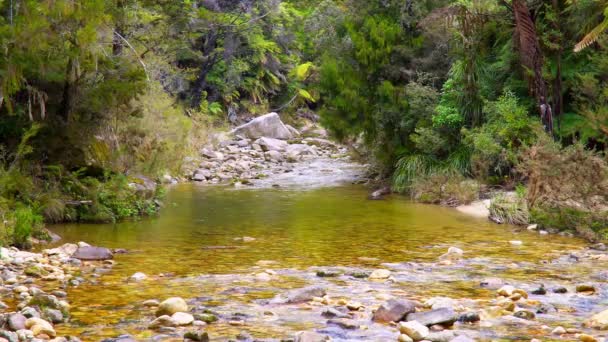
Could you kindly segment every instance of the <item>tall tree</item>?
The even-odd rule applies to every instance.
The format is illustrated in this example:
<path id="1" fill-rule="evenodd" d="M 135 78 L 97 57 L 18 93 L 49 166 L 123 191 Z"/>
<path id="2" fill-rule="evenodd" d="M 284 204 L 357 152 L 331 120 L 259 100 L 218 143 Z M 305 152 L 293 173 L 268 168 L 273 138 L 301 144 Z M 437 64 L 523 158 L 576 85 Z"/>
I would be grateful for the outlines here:
<path id="1" fill-rule="evenodd" d="M 525 0 L 513 0 L 512 4 L 515 26 L 515 41 L 520 57 L 520 61 L 529 80 L 529 89 L 531 93 L 536 99 L 538 108 L 542 123 L 545 129 L 549 134 L 553 134 L 553 118 L 552 109 L 548 102 L 547 93 L 548 95 L 547 87 L 542 73 L 543 65 L 543 55 L 540 46 L 535 24 Z"/>

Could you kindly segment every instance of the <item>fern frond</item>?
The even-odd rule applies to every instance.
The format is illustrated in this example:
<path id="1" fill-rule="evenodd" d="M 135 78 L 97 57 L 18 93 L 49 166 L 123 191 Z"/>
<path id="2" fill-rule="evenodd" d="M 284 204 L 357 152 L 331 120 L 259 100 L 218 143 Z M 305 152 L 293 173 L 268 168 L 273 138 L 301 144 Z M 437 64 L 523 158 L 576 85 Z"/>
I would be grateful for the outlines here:
<path id="1" fill-rule="evenodd" d="M 601 36 L 608 28 L 608 15 L 606 15 L 608 9 L 605 11 L 604 20 L 587 34 L 583 39 L 576 44 L 574 48 L 574 52 L 579 52 L 583 50 L 591 45 L 597 41 L 598 41 Z"/>

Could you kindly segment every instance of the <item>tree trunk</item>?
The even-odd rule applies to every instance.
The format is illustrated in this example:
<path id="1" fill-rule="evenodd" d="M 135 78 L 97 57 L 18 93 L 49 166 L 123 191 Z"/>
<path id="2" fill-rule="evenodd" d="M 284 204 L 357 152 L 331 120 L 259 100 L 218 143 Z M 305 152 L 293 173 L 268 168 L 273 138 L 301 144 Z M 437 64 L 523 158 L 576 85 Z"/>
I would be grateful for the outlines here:
<path id="1" fill-rule="evenodd" d="M 558 128 L 558 133 L 561 128 L 561 117 L 563 113 L 563 105 L 562 82 L 562 53 L 563 55 L 562 41 L 561 36 L 558 42 L 559 47 L 560 46 L 556 54 L 556 74 L 554 82 L 553 89 L 554 104 L 553 113 L 557 119 Z M 561 33 L 560 16 L 561 12 L 561 8 L 559 4 L 559 0 L 553 0 L 553 8 L 556 15 L 556 19 L 554 24 L 556 31 Z"/>
<path id="2" fill-rule="evenodd" d="M 60 105 L 59 114 L 60 116 L 67 125 L 68 121 L 69 123 L 70 115 L 73 109 L 75 97 L 74 90 L 75 92 L 75 75 L 74 62 L 72 58 L 69 58 L 68 63 L 66 68 L 66 72 L 63 90 L 62 100 Z"/>
<path id="3" fill-rule="evenodd" d="M 513 0 L 512 5 L 515 21 L 516 46 L 518 47 L 521 63 L 524 67 L 526 73 L 532 73 L 532 75 L 528 75 L 529 81 L 529 89 L 532 94 L 537 99 L 538 108 L 544 128 L 551 136 L 553 132 L 553 117 L 552 110 L 547 101 L 547 87 L 544 79 L 542 75 L 543 59 L 535 26 L 527 6 L 525 0 Z"/>

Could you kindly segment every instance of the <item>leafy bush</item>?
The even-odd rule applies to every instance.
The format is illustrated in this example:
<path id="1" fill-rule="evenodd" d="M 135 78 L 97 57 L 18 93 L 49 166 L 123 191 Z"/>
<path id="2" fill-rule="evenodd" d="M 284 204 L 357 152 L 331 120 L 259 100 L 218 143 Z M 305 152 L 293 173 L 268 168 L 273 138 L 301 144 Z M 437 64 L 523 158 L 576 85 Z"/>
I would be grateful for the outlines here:
<path id="1" fill-rule="evenodd" d="M 479 190 L 479 185 L 474 181 L 465 179 L 463 176 L 457 173 L 446 171 L 440 171 L 421 177 L 416 177 L 412 183 L 410 189 L 410 194 L 414 200 L 425 203 L 431 203 L 452 206 L 456 206 L 470 203 L 478 198 Z"/>
<path id="2" fill-rule="evenodd" d="M 489 209 L 490 217 L 494 222 L 518 225 L 527 225 L 530 221 L 530 215 L 524 193 L 519 192 L 514 195 L 504 194 L 499 194 L 492 199 Z"/>
<path id="3" fill-rule="evenodd" d="M 472 129 L 463 129 L 462 133 L 464 143 L 472 147 L 471 161 L 473 174 L 483 180 L 491 176 L 502 176 L 510 172 L 517 159 L 519 149 L 523 146 L 533 144 L 542 132 L 539 121 L 529 116 L 526 108 L 518 103 L 518 98 L 512 93 L 507 91 L 496 101 L 488 102 L 486 106 L 487 123 L 482 126 Z"/>
<path id="4" fill-rule="evenodd" d="M 567 147 L 562 147 L 548 137 L 544 137 L 536 144 L 523 150 L 517 168 L 528 180 L 527 203 L 531 213 L 532 221 L 537 222 L 545 227 L 566 230 L 575 230 L 588 237 L 593 233 L 604 236 L 608 230 L 608 164 L 605 158 L 594 151 L 588 150 L 581 144 L 577 144 Z"/>

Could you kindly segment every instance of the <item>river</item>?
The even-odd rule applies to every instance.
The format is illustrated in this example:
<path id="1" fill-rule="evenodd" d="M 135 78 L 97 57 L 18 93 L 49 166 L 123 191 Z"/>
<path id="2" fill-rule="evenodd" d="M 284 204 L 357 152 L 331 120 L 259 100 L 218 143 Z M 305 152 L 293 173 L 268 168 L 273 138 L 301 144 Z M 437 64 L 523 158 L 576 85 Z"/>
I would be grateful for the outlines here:
<path id="1" fill-rule="evenodd" d="M 68 290 L 71 306 L 72 322 L 58 327 L 58 333 L 75 334 L 92 341 L 127 333 L 145 339 L 158 334 L 144 327 L 153 317 L 153 312 L 140 305 L 145 300 L 180 296 L 203 308 L 212 310 L 227 319 L 208 325 L 207 330 L 215 340 L 228 340 L 243 330 L 259 338 L 280 338 L 301 329 L 321 328 L 322 321 L 312 316 L 308 307 L 299 312 L 291 307 L 268 306 L 264 301 L 288 289 L 313 284 L 326 285 L 330 296 L 342 298 L 354 297 L 371 308 L 382 302 L 383 294 L 400 295 L 422 300 L 435 296 L 444 296 L 456 299 L 491 301 L 495 291 L 479 287 L 480 280 L 490 276 L 532 287 L 541 283 L 549 286 L 588 272 L 585 268 L 542 261 L 557 258 L 566 251 L 580 250 L 584 244 L 578 239 L 541 235 L 512 227 L 493 224 L 487 220 L 469 217 L 449 208 L 417 204 L 397 195 L 378 201 L 367 200 L 367 190 L 363 186 L 349 185 L 305 189 L 296 187 L 240 189 L 230 187 L 183 184 L 171 188 L 165 200 L 165 207 L 157 217 L 111 224 L 68 224 L 51 227 L 66 242 L 86 241 L 95 245 L 126 249 L 128 253 L 115 255 L 116 266 L 108 270 L 100 270 L 81 285 Z M 394 273 L 394 280 L 386 283 L 364 282 L 353 277 L 323 278 L 314 275 L 317 270 L 336 269 L 346 274 L 350 270 L 363 271 L 389 267 Z M 337 340 L 382 340 L 396 333 L 377 323 L 359 332 L 342 335 L 330 331 Z M 463 249 L 466 262 L 439 267 L 435 262 L 451 245 Z M 149 278 L 141 282 L 127 282 L 128 277 L 136 272 L 144 272 Z M 244 326 L 235 326 L 229 322 L 235 315 L 243 317 Z M 504 327 L 488 330 L 491 337 L 505 335 Z M 574 307 L 580 302 L 569 297 L 560 301 Z M 571 315 L 564 319 L 565 324 L 573 324 L 579 317 Z M 582 312 L 593 310 L 594 305 L 584 302 Z M 523 329 L 520 336 L 536 335 L 534 331 Z M 269 276 L 257 276 L 266 269 L 271 269 Z M 522 245 L 512 245 L 511 240 L 520 240 Z M 570 266 L 569 277 L 562 274 Z M 472 308 L 479 309 L 480 304 L 470 304 Z"/>

